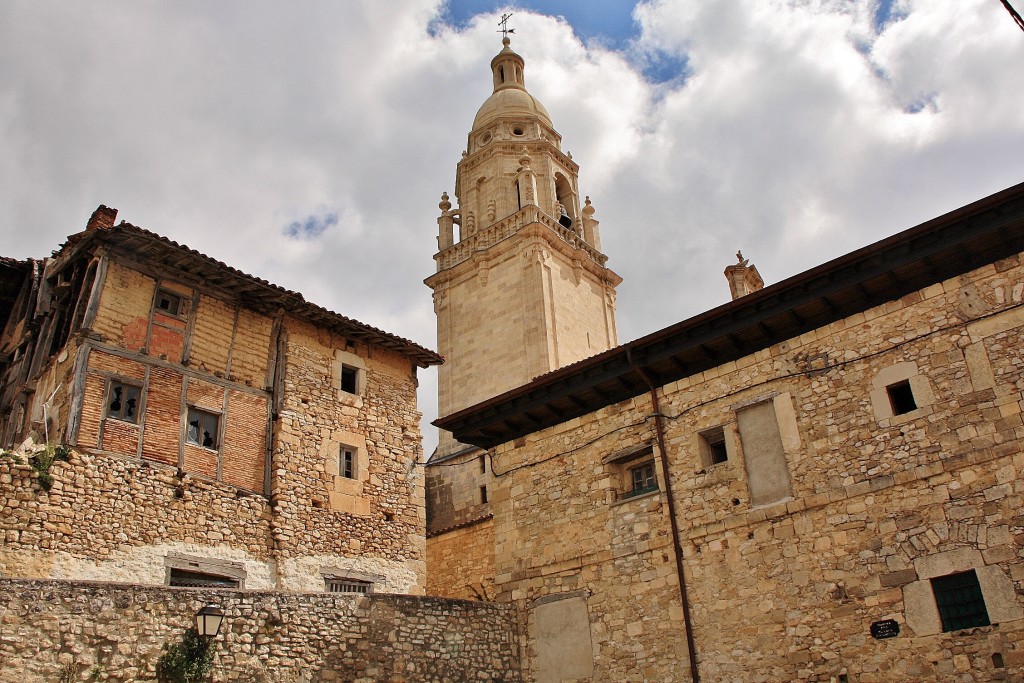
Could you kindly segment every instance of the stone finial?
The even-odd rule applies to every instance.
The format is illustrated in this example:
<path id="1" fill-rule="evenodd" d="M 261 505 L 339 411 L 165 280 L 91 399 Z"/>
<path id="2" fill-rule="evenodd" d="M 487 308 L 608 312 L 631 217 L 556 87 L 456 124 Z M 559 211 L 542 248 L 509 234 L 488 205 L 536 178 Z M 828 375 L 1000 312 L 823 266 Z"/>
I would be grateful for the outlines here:
<path id="1" fill-rule="evenodd" d="M 734 300 L 763 288 L 764 283 L 755 266 L 749 264 L 749 260 L 744 258 L 741 251 L 737 251 L 736 256 L 739 263 L 726 267 L 724 273 L 729 283 L 732 299 Z"/>
<path id="2" fill-rule="evenodd" d="M 586 218 L 592 218 L 595 212 L 595 210 L 592 204 L 590 197 L 586 195 L 585 200 L 585 205 L 582 212 Z"/>
<path id="3" fill-rule="evenodd" d="M 527 147 L 523 146 L 522 153 L 519 162 L 523 169 L 529 169 L 532 160 Z"/>
<path id="4" fill-rule="evenodd" d="M 447 192 L 443 192 L 441 196 L 441 200 L 438 206 L 444 213 L 450 210 L 452 206 L 451 202 L 449 200 L 449 196 Z"/>
<path id="5" fill-rule="evenodd" d="M 594 218 L 595 210 L 588 195 L 585 200 L 585 205 L 582 211 L 583 217 L 583 234 L 584 240 L 596 249 L 600 251 L 601 247 L 599 228 L 599 221 Z"/>
<path id="6" fill-rule="evenodd" d="M 113 227 L 117 216 L 118 210 L 101 204 L 92 214 L 87 223 L 86 230 L 103 229 L 108 229 Z"/>

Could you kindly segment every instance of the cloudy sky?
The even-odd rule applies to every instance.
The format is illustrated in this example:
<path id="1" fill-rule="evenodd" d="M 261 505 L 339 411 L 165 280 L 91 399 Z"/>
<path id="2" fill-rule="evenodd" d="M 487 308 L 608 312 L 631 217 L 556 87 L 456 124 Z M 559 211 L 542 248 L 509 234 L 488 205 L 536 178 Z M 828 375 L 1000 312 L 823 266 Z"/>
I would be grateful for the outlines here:
<path id="1" fill-rule="evenodd" d="M 628 341 L 727 301 L 723 269 L 741 248 L 769 284 L 1024 180 L 1024 35 L 997 0 L 689 0 L 522 2 L 513 6 L 480 0 L 349 0 L 288 3 L 268 0 L 92 2 L 36 1 L 0 3 L 0 256 L 46 256 L 101 203 L 120 209 L 120 217 L 305 295 L 311 301 L 434 348 L 432 297 L 421 281 L 433 271 L 438 196 L 453 189 L 455 172 L 475 111 L 491 92 L 489 60 L 500 48 L 497 20 L 512 11 L 513 46 L 526 60 L 527 88 L 545 104 L 581 170 L 580 190 L 594 201 L 610 266 L 625 278 L 617 297 L 620 341 Z M 428 419 L 435 415 L 435 371 L 421 377 L 421 406 Z"/>

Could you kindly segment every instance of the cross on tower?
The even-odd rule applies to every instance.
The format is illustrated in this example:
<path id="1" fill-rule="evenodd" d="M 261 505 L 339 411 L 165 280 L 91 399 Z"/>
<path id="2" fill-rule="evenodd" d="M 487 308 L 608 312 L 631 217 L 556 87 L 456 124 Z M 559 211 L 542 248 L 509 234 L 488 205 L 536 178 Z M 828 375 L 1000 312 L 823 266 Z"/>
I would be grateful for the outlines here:
<path id="1" fill-rule="evenodd" d="M 507 14 L 503 14 L 502 18 L 498 25 L 501 27 L 498 32 L 503 33 L 503 38 L 507 38 L 509 34 L 515 33 L 515 29 L 509 29 L 507 26 L 508 19 L 512 17 L 512 12 Z"/>

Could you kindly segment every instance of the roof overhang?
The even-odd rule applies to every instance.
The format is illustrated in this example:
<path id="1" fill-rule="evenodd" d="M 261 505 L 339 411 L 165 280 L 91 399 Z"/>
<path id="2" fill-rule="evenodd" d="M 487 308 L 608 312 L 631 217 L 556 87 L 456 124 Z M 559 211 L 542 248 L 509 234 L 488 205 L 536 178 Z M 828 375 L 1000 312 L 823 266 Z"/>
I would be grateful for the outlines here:
<path id="1" fill-rule="evenodd" d="M 123 222 L 112 227 L 87 230 L 69 237 L 65 246 L 55 257 L 51 270 L 55 270 L 84 252 L 101 247 L 126 259 L 144 264 L 157 264 L 234 298 L 243 306 L 271 315 L 280 310 L 304 319 L 319 327 L 330 329 L 355 341 L 391 350 L 404 355 L 421 367 L 441 364 L 444 360 L 440 355 L 411 341 L 338 314 L 305 300 L 302 295 L 243 272 L 192 249 L 147 230 Z"/>
<path id="2" fill-rule="evenodd" d="M 629 343 L 542 376 L 524 386 L 435 421 L 435 425 L 452 433 L 459 442 L 489 448 L 636 396 L 649 390 L 647 378 L 658 387 L 734 360 L 963 273 L 1024 251 L 1024 182 L 743 297 Z"/>

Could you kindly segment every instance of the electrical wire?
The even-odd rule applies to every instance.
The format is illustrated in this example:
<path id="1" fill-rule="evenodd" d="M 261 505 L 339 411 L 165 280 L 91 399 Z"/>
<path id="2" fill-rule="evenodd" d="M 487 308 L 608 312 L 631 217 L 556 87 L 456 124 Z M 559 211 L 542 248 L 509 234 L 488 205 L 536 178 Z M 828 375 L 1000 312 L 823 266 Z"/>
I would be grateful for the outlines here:
<path id="1" fill-rule="evenodd" d="M 966 327 L 970 324 L 1023 307 L 1024 303 L 1018 303 L 978 317 L 966 322 L 960 322 L 944 326 L 902 341 L 882 349 L 855 357 L 834 362 L 821 367 L 777 375 L 733 390 L 705 400 L 690 406 L 675 415 L 661 414 L 666 420 L 677 420 L 700 408 L 724 399 L 776 382 L 797 377 L 818 375 L 891 352 L 926 338 L 952 330 Z M 639 421 L 605 432 L 582 444 L 538 460 L 521 464 L 499 472 L 495 467 L 493 450 L 487 451 L 492 473 L 498 478 L 519 470 L 533 467 L 586 448 L 603 439 L 624 430 L 644 424 L 656 416 L 652 414 Z"/>
<path id="2" fill-rule="evenodd" d="M 1023 32 L 1024 30 L 1024 20 L 1021 16 L 1010 4 L 1008 0 L 1000 0 L 1003 5 L 1014 21 Z"/>

